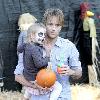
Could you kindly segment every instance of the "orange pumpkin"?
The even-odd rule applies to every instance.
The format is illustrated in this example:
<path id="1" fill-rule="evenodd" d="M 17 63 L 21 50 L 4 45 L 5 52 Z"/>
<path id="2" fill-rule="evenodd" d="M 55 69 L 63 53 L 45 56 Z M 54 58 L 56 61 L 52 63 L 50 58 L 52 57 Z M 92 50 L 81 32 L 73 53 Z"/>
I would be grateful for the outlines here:
<path id="1" fill-rule="evenodd" d="M 38 72 L 36 78 L 37 84 L 44 88 L 46 87 L 49 88 L 54 85 L 54 84 L 56 80 L 56 75 L 51 69 L 45 68 L 47 69 L 43 69 Z"/>

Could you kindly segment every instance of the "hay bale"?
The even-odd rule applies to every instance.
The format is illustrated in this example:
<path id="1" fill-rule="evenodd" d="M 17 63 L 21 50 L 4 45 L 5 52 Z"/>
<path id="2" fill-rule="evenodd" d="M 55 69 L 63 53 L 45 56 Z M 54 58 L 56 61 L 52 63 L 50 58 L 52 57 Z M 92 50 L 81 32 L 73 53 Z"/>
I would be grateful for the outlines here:
<path id="1" fill-rule="evenodd" d="M 100 88 L 94 87 L 96 86 L 86 85 L 73 85 L 71 86 L 72 96 L 72 100 L 100 100 Z M 22 100 L 23 96 L 23 93 L 15 92 L 11 92 L 13 91 L 8 92 L 4 91 L 5 92 L 0 92 L 0 100 Z"/>
<path id="2" fill-rule="evenodd" d="M 100 100 L 100 88 L 95 87 L 90 85 L 76 85 L 71 87 L 72 93 L 72 100 Z"/>
<path id="3" fill-rule="evenodd" d="M 0 92 L 0 100 L 22 100 L 23 96 L 23 94 L 22 93 L 9 91 L 10 92 L 2 91 L 4 92 Z"/>

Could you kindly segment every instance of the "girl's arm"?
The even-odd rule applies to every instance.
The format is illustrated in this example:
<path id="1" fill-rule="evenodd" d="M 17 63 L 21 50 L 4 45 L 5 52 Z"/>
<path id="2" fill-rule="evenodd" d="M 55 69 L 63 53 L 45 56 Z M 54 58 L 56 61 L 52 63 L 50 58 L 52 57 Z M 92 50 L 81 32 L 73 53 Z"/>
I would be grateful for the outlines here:
<path id="1" fill-rule="evenodd" d="M 33 45 L 35 44 L 30 44 L 30 46 L 28 45 L 26 49 L 27 49 L 27 52 L 31 52 L 32 58 L 34 63 L 37 68 L 40 68 L 47 67 L 49 60 L 49 58 L 47 56 L 43 57 L 43 48 L 39 46 Z M 30 50 L 29 51 L 29 49 L 30 49 Z"/>

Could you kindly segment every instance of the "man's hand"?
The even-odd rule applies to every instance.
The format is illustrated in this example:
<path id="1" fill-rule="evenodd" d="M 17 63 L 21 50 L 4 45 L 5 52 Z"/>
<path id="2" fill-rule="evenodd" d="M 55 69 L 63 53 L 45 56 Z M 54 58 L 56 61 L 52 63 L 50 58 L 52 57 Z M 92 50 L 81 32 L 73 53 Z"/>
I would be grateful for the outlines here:
<path id="1" fill-rule="evenodd" d="M 74 74 L 76 72 L 74 70 L 70 69 L 71 68 L 67 65 L 62 65 L 61 70 L 59 74 L 63 75 L 67 75 L 70 76 Z"/>
<path id="2" fill-rule="evenodd" d="M 50 90 L 51 89 L 46 87 L 44 88 L 37 84 L 37 81 L 35 79 L 34 84 L 35 86 L 40 89 L 46 91 Z"/>
<path id="3" fill-rule="evenodd" d="M 82 71 L 79 67 L 79 69 L 72 69 L 67 65 L 62 65 L 61 70 L 62 71 L 58 74 L 62 75 L 66 75 L 70 76 L 74 79 L 79 79 L 82 75 Z"/>

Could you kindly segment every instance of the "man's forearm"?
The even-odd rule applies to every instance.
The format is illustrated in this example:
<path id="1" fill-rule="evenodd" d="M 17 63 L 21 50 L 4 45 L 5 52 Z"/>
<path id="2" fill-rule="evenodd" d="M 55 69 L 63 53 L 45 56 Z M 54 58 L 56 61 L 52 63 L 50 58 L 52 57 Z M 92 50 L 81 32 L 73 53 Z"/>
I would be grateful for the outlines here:
<path id="1" fill-rule="evenodd" d="M 33 84 L 25 79 L 23 75 L 15 75 L 15 81 L 16 81 L 25 86 L 32 87 L 33 87 Z"/>
<path id="2" fill-rule="evenodd" d="M 75 70 L 71 70 L 73 71 L 71 76 L 73 79 L 77 79 L 81 78 L 82 74 L 82 70 L 81 69 L 77 69 Z"/>

